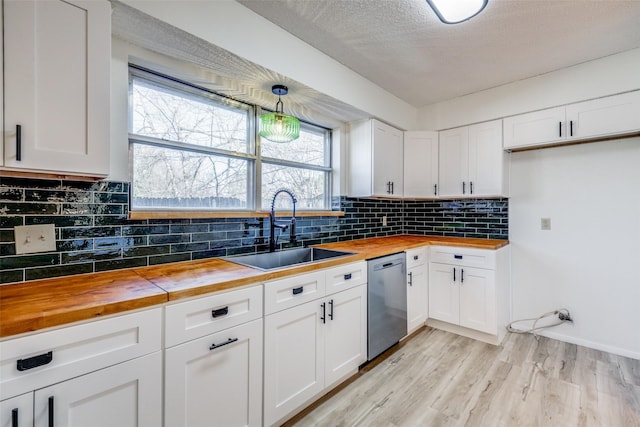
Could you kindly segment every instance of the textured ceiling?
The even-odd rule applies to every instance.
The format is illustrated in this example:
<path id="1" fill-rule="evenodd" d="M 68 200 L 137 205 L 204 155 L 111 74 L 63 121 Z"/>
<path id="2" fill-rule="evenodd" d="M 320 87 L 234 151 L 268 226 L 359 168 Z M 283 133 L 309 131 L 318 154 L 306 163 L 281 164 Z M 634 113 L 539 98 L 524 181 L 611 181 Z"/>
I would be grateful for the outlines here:
<path id="1" fill-rule="evenodd" d="M 441 24 L 424 0 L 237 0 L 242 4 L 412 105 L 418 107 L 468 94 L 635 48 L 640 47 L 640 0 L 492 0 L 481 14 L 463 24 L 449 25 Z"/>

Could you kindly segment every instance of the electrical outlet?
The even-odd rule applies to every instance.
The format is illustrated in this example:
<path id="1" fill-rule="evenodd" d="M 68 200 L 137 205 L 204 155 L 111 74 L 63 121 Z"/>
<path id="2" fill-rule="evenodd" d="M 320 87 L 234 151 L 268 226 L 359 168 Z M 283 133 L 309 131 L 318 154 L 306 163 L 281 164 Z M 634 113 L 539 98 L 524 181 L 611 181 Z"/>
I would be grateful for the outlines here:
<path id="1" fill-rule="evenodd" d="M 385 214 L 382 218 L 382 226 L 387 226 L 387 217 Z"/>
<path id="2" fill-rule="evenodd" d="M 40 225 L 18 226 L 14 227 L 16 254 L 20 254 L 44 252 L 51 252 L 56 250 L 56 246 L 55 229 L 54 224 L 44 224 Z"/>
<path id="3" fill-rule="evenodd" d="M 551 219 L 549 218 L 541 218 L 540 225 L 541 223 L 541 230 L 551 230 Z"/>

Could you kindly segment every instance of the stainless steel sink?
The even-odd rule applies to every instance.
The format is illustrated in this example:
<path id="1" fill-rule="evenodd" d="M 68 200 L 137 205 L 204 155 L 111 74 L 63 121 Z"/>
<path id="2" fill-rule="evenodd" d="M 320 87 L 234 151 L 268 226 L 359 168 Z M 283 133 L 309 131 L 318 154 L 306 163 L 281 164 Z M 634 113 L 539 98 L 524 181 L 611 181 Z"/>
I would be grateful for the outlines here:
<path id="1" fill-rule="evenodd" d="M 353 253 L 348 252 L 316 248 L 301 248 L 296 249 L 265 253 L 227 257 L 223 257 L 224 260 L 262 270 L 270 270 L 287 267 L 300 264 L 311 263 L 332 258 L 353 255 Z"/>

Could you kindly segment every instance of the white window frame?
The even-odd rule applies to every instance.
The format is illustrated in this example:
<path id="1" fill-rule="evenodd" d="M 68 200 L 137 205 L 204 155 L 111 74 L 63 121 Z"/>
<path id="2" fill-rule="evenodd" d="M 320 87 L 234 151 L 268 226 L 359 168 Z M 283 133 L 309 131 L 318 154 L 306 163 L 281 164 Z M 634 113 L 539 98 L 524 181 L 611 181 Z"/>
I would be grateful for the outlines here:
<path id="1" fill-rule="evenodd" d="M 160 212 L 202 211 L 208 212 L 243 211 L 249 212 L 256 211 L 268 211 L 271 206 L 262 206 L 262 163 L 306 169 L 324 173 L 324 207 L 305 210 L 322 211 L 331 211 L 332 170 L 332 153 L 331 130 L 302 120 L 300 126 L 302 131 L 307 130 L 324 133 L 324 152 L 325 160 L 323 166 L 268 157 L 261 155 L 262 140 L 258 133 L 258 121 L 261 114 L 269 110 L 228 97 L 178 79 L 173 78 L 133 64 L 129 64 L 129 92 L 131 96 L 134 77 L 145 79 L 174 90 L 179 93 L 189 93 L 216 101 L 223 99 L 231 104 L 248 106 L 254 113 L 249 115 L 249 137 L 247 153 L 234 152 L 215 148 L 145 136 L 132 133 L 132 118 L 133 112 L 131 102 L 129 102 L 129 162 L 131 182 L 130 191 L 133 192 L 133 144 L 141 144 L 245 160 L 248 162 L 247 185 L 247 208 L 219 209 L 201 209 L 189 208 L 183 209 L 167 207 L 153 208 L 136 208 L 130 205 L 130 209 L 133 213 L 138 210 Z M 305 211 L 304 207 L 298 210 Z"/>

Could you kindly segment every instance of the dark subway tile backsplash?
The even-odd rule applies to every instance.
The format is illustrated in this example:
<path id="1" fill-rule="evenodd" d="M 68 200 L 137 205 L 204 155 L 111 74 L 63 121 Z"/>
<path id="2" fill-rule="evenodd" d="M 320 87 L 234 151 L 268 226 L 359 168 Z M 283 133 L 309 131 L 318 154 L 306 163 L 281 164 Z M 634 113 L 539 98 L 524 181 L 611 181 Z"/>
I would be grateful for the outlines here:
<path id="1" fill-rule="evenodd" d="M 129 183 L 123 182 L 87 182 L 1 177 L 0 185 L 0 283 L 5 283 L 145 266 L 182 261 L 268 251 L 268 220 L 261 218 L 166 219 L 128 220 Z M 508 199 L 480 199 L 421 201 L 354 198 L 341 196 L 332 198 L 332 209 L 344 211 L 344 217 L 298 217 L 295 242 L 289 242 L 288 230 L 278 235 L 277 248 L 287 248 L 400 234 L 432 235 L 508 239 Z M 16 255 L 13 227 L 32 224 L 54 224 L 56 228 L 56 252 Z"/>

